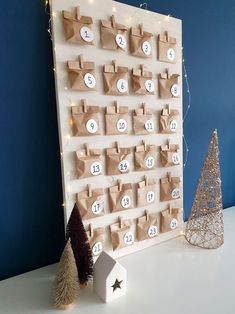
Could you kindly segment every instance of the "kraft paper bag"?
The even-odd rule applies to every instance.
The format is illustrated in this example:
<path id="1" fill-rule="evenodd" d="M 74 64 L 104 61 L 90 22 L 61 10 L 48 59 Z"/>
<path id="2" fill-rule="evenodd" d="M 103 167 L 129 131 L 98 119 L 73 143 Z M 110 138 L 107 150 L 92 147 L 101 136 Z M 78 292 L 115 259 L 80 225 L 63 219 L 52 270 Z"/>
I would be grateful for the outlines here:
<path id="1" fill-rule="evenodd" d="M 179 145 L 177 144 L 169 144 L 160 146 L 160 157 L 161 165 L 164 167 L 168 167 L 178 165 L 180 164 Z"/>
<path id="2" fill-rule="evenodd" d="M 161 212 L 161 231 L 162 233 L 174 230 L 178 227 L 180 210 L 179 208 L 171 208 L 169 205 L 169 208 Z"/>
<path id="3" fill-rule="evenodd" d="M 179 177 L 172 177 L 170 172 L 168 172 L 167 175 L 167 177 L 163 178 L 160 179 L 160 201 L 166 201 L 173 200 L 179 198 L 180 198 L 180 186 L 181 178 Z"/>
<path id="4" fill-rule="evenodd" d="M 77 174 L 78 178 L 83 178 L 92 176 L 96 176 L 101 174 L 103 169 L 101 159 L 101 150 L 99 149 L 90 149 L 85 145 L 86 149 L 78 150 L 76 153 L 76 164 Z"/>
<path id="5" fill-rule="evenodd" d="M 140 64 L 140 68 L 132 70 L 132 87 L 135 94 L 142 95 L 153 95 L 155 92 L 155 86 L 152 77 L 152 72 L 144 70 L 144 66 Z"/>
<path id="6" fill-rule="evenodd" d="M 139 25 L 138 27 L 131 27 L 130 34 L 130 53 L 135 56 L 148 58 L 152 56 L 152 46 L 151 39 L 153 35 L 152 33 L 143 30 L 143 26 Z"/>
<path id="7" fill-rule="evenodd" d="M 128 79 L 128 67 L 125 67 L 117 66 L 116 60 L 112 60 L 112 65 L 104 65 L 103 70 L 103 75 L 104 93 L 107 95 L 113 95 L 120 96 L 127 95 L 129 94 Z"/>
<path id="8" fill-rule="evenodd" d="M 105 20 L 101 20 L 100 23 L 101 43 L 102 48 L 106 49 L 115 50 L 121 50 L 125 51 L 127 46 L 126 34 L 127 32 L 127 27 L 121 24 L 116 23 L 114 15 L 112 15 L 110 19 L 110 21 Z"/>
<path id="9" fill-rule="evenodd" d="M 106 165 L 107 175 L 113 175 L 122 174 L 126 173 L 130 171 L 131 148 L 120 148 L 118 142 L 116 142 L 116 147 L 114 148 L 110 148 L 106 149 Z"/>
<path id="10" fill-rule="evenodd" d="M 156 145 L 148 145 L 144 142 L 146 141 L 142 141 L 142 145 L 139 145 L 135 147 L 135 151 L 134 155 L 135 159 L 135 170 L 138 171 L 151 170 L 156 168 L 157 158 L 157 149 Z"/>
<path id="11" fill-rule="evenodd" d="M 131 220 L 123 220 L 120 216 L 119 219 L 118 223 L 117 223 L 110 225 L 111 238 L 113 249 L 114 250 L 120 249 L 134 244 L 134 240 L 135 241 L 133 232 L 131 230 L 132 223 Z"/>
<path id="12" fill-rule="evenodd" d="M 133 200 L 133 188 L 131 183 L 126 183 L 124 184 L 119 180 L 117 185 L 114 186 L 109 188 L 108 193 L 109 191 L 109 207 L 111 212 L 115 212 L 130 209 L 134 207 Z"/>
<path id="13" fill-rule="evenodd" d="M 146 210 L 144 216 L 138 218 L 137 221 L 137 240 L 140 241 L 146 240 L 157 236 L 159 231 L 158 230 L 158 215 L 156 214 L 149 214 L 147 210 Z"/>
<path id="14" fill-rule="evenodd" d="M 149 178 L 145 176 L 145 179 L 137 184 L 137 206 L 140 207 L 146 206 L 154 203 L 156 198 L 156 191 L 155 193 L 156 187 L 156 182 L 153 178 Z"/>
<path id="15" fill-rule="evenodd" d="M 178 74 L 170 74 L 168 70 L 164 73 L 159 74 L 158 78 L 159 88 L 159 95 L 161 99 L 167 99 L 174 98 L 178 98 L 179 96 L 180 91 L 179 84 L 178 80 L 180 75 Z"/>
<path id="16" fill-rule="evenodd" d="M 159 34 L 158 37 L 158 60 L 163 62 L 176 63 L 176 47 L 177 41 L 176 43 L 176 38 L 170 36 L 169 33 L 170 32 L 165 32 L 165 34 Z"/>
<path id="17" fill-rule="evenodd" d="M 96 90 L 96 78 L 95 63 L 93 62 L 87 61 L 83 61 L 83 57 L 81 54 L 78 61 L 67 61 L 68 78 L 70 86 L 72 90 L 83 91 L 92 91 Z"/>
<path id="18" fill-rule="evenodd" d="M 62 13 L 64 29 L 65 38 L 67 42 L 78 44 L 84 44 L 93 45 L 94 35 L 92 30 L 92 26 L 93 22 L 92 18 L 88 16 L 82 16 L 80 13 L 80 8 L 78 5 L 75 12 L 73 12 L 63 11 Z"/>
<path id="19" fill-rule="evenodd" d="M 103 249 L 105 230 L 105 228 L 101 227 L 97 228 L 93 228 L 93 224 L 89 224 L 89 229 L 86 233 L 92 252 L 93 256 L 99 256 Z"/>
<path id="20" fill-rule="evenodd" d="M 89 219 L 104 215 L 104 192 L 102 188 L 92 189 L 91 188 L 89 184 L 87 188 L 87 189 L 78 193 L 77 194 L 77 206 L 81 215 L 82 219 Z"/>
<path id="21" fill-rule="evenodd" d="M 89 136 L 101 134 L 100 129 L 100 112 L 101 110 L 99 106 L 88 106 L 85 100 L 82 100 L 79 106 L 73 106 L 71 107 L 72 127 L 73 135 L 76 136 Z"/>
<path id="22" fill-rule="evenodd" d="M 130 121 L 129 120 L 129 110 L 128 106 L 119 106 L 115 100 L 114 105 L 113 105 L 106 107 L 105 121 L 106 129 L 106 134 L 109 135 L 118 135 L 127 134 L 129 130 Z"/>
<path id="23" fill-rule="evenodd" d="M 163 134 L 172 134 L 177 132 L 178 126 L 179 111 L 174 109 L 171 109 L 169 105 L 166 108 L 162 109 L 160 116 L 159 123 L 159 132 Z"/>
<path id="24" fill-rule="evenodd" d="M 134 110 L 133 115 L 133 127 L 134 133 L 140 135 L 144 135 L 154 133 L 155 129 L 155 124 L 153 118 L 152 110 L 147 108 L 146 109 L 146 104 L 143 103 L 141 108 Z"/>

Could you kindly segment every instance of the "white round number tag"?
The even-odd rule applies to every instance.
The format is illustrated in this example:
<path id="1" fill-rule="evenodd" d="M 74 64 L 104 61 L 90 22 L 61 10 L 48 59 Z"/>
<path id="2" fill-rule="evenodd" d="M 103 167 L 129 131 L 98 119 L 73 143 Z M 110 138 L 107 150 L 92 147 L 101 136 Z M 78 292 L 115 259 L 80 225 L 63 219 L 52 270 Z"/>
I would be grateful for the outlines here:
<path id="1" fill-rule="evenodd" d="M 94 39 L 94 34 L 90 28 L 84 26 L 84 28 L 83 26 L 80 30 L 80 35 L 84 41 L 88 42 L 92 42 Z"/>
<path id="2" fill-rule="evenodd" d="M 102 168 L 102 164 L 99 162 L 93 162 L 91 165 L 90 169 L 90 173 L 95 176 L 99 175 L 100 173 L 101 175 Z"/>
<path id="3" fill-rule="evenodd" d="M 121 204 L 123 208 L 129 208 L 131 205 L 131 199 L 128 195 L 124 195 L 126 196 L 123 196 L 121 200 Z"/>
<path id="4" fill-rule="evenodd" d="M 145 164 L 148 169 L 149 169 L 153 168 L 155 163 L 155 161 L 153 157 L 151 156 L 150 156 L 146 159 Z"/>
<path id="5" fill-rule="evenodd" d="M 121 173 L 124 173 L 128 171 L 129 169 L 129 161 L 127 160 L 123 160 L 119 163 L 118 168 Z"/>
<path id="6" fill-rule="evenodd" d="M 101 201 L 96 201 L 92 204 L 91 209 L 93 213 L 98 215 L 99 214 L 101 213 L 104 207 L 104 203 Z"/>
<path id="7" fill-rule="evenodd" d="M 167 57 L 169 61 L 174 61 L 175 57 L 175 50 L 173 48 L 169 48 L 167 51 Z"/>
<path id="8" fill-rule="evenodd" d="M 154 82 L 151 80 L 146 80 L 145 82 L 145 86 L 146 90 L 150 93 L 153 93 L 155 89 Z"/>
<path id="9" fill-rule="evenodd" d="M 178 188 L 176 188 L 172 190 L 171 195 L 172 198 L 175 199 L 180 197 L 180 189 Z"/>
<path id="10" fill-rule="evenodd" d="M 172 230 L 177 228 L 178 224 L 178 223 L 177 219 L 173 218 L 170 223 L 170 227 Z"/>
<path id="11" fill-rule="evenodd" d="M 154 124 L 153 120 L 150 119 L 146 121 L 145 124 L 145 129 L 150 133 L 154 131 Z"/>
<path id="12" fill-rule="evenodd" d="M 177 84 L 173 84 L 171 88 L 171 92 L 174 97 L 178 97 L 179 95 L 179 88 Z"/>
<path id="13" fill-rule="evenodd" d="M 94 88 L 96 85 L 96 80 L 94 76 L 90 73 L 86 73 L 84 76 L 84 80 L 85 84 L 88 88 Z"/>
<path id="14" fill-rule="evenodd" d="M 116 127 L 119 132 L 121 132 L 121 133 L 126 131 L 127 127 L 127 123 L 125 119 L 119 119 L 117 122 Z"/>
<path id="15" fill-rule="evenodd" d="M 153 237 L 156 236 L 158 231 L 157 226 L 153 225 L 151 225 L 148 229 L 148 235 L 149 237 Z"/>
<path id="16" fill-rule="evenodd" d="M 172 160 L 173 164 L 178 165 L 180 162 L 180 158 L 178 153 L 173 153 L 172 156 Z"/>
<path id="17" fill-rule="evenodd" d="M 91 119 L 89 119 L 86 123 L 86 128 L 88 132 L 94 134 L 92 133 L 96 133 L 98 129 L 98 125 L 96 121 L 97 120 Z"/>
<path id="18" fill-rule="evenodd" d="M 128 90 L 128 82 L 124 79 L 119 79 L 117 82 L 117 88 L 120 93 L 126 93 Z"/>
<path id="19" fill-rule="evenodd" d="M 172 120 L 170 123 L 170 127 L 169 125 L 171 132 L 176 132 L 177 128 L 178 125 L 176 120 Z"/>
<path id="20" fill-rule="evenodd" d="M 95 256 L 100 254 L 102 251 L 102 242 L 96 242 L 92 247 L 92 252 L 94 256 L 95 254 Z"/>
<path id="21" fill-rule="evenodd" d="M 149 56 L 151 53 L 151 45 L 148 41 L 144 41 L 142 45 L 142 50 L 145 55 Z"/>
<path id="22" fill-rule="evenodd" d="M 149 204 L 154 202 L 155 198 L 155 192 L 153 191 L 149 191 L 148 193 L 147 191 L 146 198 L 147 203 L 149 203 Z"/>
<path id="23" fill-rule="evenodd" d="M 125 49 L 126 47 L 126 39 L 123 35 L 119 34 L 117 34 L 115 39 L 117 44 L 120 48 Z"/>
<path id="24" fill-rule="evenodd" d="M 130 245 L 134 243 L 134 234 L 131 232 L 126 232 L 128 233 L 124 234 L 124 239 L 123 237 L 124 242 L 126 245 Z"/>

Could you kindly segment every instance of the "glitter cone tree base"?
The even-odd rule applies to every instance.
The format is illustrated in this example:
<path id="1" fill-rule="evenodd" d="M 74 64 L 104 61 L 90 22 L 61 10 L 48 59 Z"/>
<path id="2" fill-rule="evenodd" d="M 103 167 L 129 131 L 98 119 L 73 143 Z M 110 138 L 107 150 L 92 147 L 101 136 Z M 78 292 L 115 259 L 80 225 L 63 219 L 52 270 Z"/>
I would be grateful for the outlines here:
<path id="1" fill-rule="evenodd" d="M 186 239 L 190 244 L 204 248 L 213 249 L 220 247 L 224 241 L 224 227 L 222 203 L 221 184 L 219 161 L 219 153 L 217 132 L 214 131 L 208 148 L 208 152 L 206 157 L 196 193 L 190 216 L 186 226 L 185 235 Z"/>

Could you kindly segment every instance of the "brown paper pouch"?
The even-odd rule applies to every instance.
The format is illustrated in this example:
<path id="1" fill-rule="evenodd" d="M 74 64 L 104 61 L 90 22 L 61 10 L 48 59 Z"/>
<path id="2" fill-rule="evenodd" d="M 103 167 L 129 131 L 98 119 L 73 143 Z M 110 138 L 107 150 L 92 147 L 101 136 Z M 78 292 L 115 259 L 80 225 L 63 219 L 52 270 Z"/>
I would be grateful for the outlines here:
<path id="1" fill-rule="evenodd" d="M 169 32 L 165 32 L 165 34 L 160 34 L 158 37 L 158 60 L 163 62 L 176 63 L 176 38 L 169 36 Z"/>
<path id="2" fill-rule="evenodd" d="M 96 90 L 96 78 L 95 63 L 93 62 L 87 61 L 83 61 L 83 57 L 81 54 L 78 61 L 67 61 L 68 78 L 70 86 L 72 90 L 83 91 L 92 91 Z"/>
<path id="3" fill-rule="evenodd" d="M 177 110 L 171 109 L 169 105 L 166 108 L 162 109 L 159 121 L 159 132 L 163 134 L 172 134 L 177 132 L 178 126 L 178 121 L 179 111 Z"/>
<path id="4" fill-rule="evenodd" d="M 110 148 L 106 149 L 106 163 L 107 175 L 113 175 L 122 174 L 126 173 L 130 171 L 130 166 L 131 148 L 120 148 L 118 142 L 116 142 L 116 147 L 114 148 Z"/>
<path id="5" fill-rule="evenodd" d="M 157 214 L 149 214 L 147 210 L 146 210 L 144 216 L 138 218 L 137 221 L 137 237 L 138 241 L 141 241 L 155 237 L 158 235 L 158 223 Z"/>
<path id="6" fill-rule="evenodd" d="M 156 145 L 146 145 L 145 141 L 142 141 L 142 145 L 136 146 L 135 149 L 135 155 L 134 153 L 135 159 L 135 169 L 136 171 L 151 170 L 156 168 L 157 158 L 157 149 Z"/>
<path id="7" fill-rule="evenodd" d="M 129 108 L 126 106 L 119 106 L 115 100 L 114 105 L 113 105 L 106 107 L 105 121 L 106 129 L 106 134 L 109 135 L 116 135 L 127 134 L 129 129 Z"/>
<path id="8" fill-rule="evenodd" d="M 137 26 L 139 27 L 131 27 L 130 34 L 130 53 L 135 56 L 142 57 L 151 57 L 152 55 L 152 46 L 151 39 L 153 35 L 152 33 L 144 31 L 142 25 Z"/>
<path id="9" fill-rule="evenodd" d="M 180 90 L 179 86 L 178 79 L 180 75 L 178 74 L 174 74 L 170 75 L 168 71 L 168 70 L 164 73 L 159 74 L 158 80 L 159 86 L 159 95 L 161 99 L 166 99 L 175 98 L 179 97 Z"/>
<path id="10" fill-rule="evenodd" d="M 173 200 L 179 198 L 180 198 L 180 188 L 179 184 L 181 181 L 180 177 L 171 177 L 171 173 L 169 171 L 167 174 L 167 177 L 163 178 L 160 179 L 160 201 L 166 201 Z"/>
<path id="11" fill-rule="evenodd" d="M 179 147 L 179 145 L 177 144 L 169 144 L 169 141 L 168 144 L 160 146 L 160 160 L 163 167 L 168 167 L 178 165 L 180 164 Z"/>
<path id="12" fill-rule="evenodd" d="M 131 227 L 132 223 L 131 220 L 123 220 L 120 216 L 119 218 L 119 222 L 114 224 L 110 225 L 111 238 L 113 249 L 113 250 L 120 249 L 131 245 L 134 244 L 134 235 L 132 231 L 131 232 Z"/>
<path id="13" fill-rule="evenodd" d="M 89 224 L 89 229 L 86 233 L 92 252 L 93 256 L 97 256 L 101 253 L 103 249 L 104 239 L 105 230 L 103 227 L 97 228 L 93 228 L 93 224 Z"/>
<path id="14" fill-rule="evenodd" d="M 127 27 L 121 24 L 116 23 L 114 15 L 112 15 L 110 19 L 110 21 L 105 20 L 101 20 L 100 23 L 101 40 L 101 44 L 102 48 L 106 49 L 117 50 L 126 50 L 127 44 L 126 35 L 127 31 Z"/>
<path id="15" fill-rule="evenodd" d="M 179 219 L 180 208 L 171 208 L 170 205 L 168 209 L 161 212 L 161 231 L 162 233 L 174 230 L 175 229 L 178 227 Z"/>
<path id="16" fill-rule="evenodd" d="M 76 166 L 78 178 L 83 178 L 92 176 L 96 176 L 101 174 L 103 169 L 101 159 L 101 150 L 99 149 L 89 149 L 86 145 L 86 148 L 82 150 L 78 150 L 76 153 L 76 158 L 77 156 L 76 162 Z"/>
<path id="17" fill-rule="evenodd" d="M 126 183 L 124 184 L 119 180 L 117 185 L 114 186 L 109 188 L 109 204 L 110 210 L 111 212 L 115 212 L 130 209 L 134 207 L 133 198 L 133 188 L 131 183 Z"/>
<path id="18" fill-rule="evenodd" d="M 86 101 L 82 100 L 80 105 L 78 106 L 72 106 L 71 109 L 72 123 L 72 127 L 73 135 L 76 136 L 89 136 L 101 134 L 100 129 L 100 107 L 98 106 L 87 106 Z"/>
<path id="19" fill-rule="evenodd" d="M 88 184 L 87 190 L 79 192 L 77 195 L 77 206 L 79 210 L 81 216 L 83 220 L 88 219 L 89 219 L 104 215 L 104 192 L 102 188 L 99 188 L 91 190 L 90 184 L 89 186 Z"/>
<path id="20" fill-rule="evenodd" d="M 104 93 L 107 95 L 114 95 L 118 96 L 127 95 L 129 94 L 128 81 L 128 69 L 127 67 L 123 67 L 117 66 L 116 61 L 117 60 L 113 60 L 111 65 L 104 65 L 103 71 L 103 75 Z"/>
<path id="21" fill-rule="evenodd" d="M 144 181 L 139 182 L 137 185 L 137 203 L 138 207 L 146 206 L 154 203 L 156 195 L 155 188 L 156 190 L 156 183 L 154 179 L 145 177 Z"/>
<path id="22" fill-rule="evenodd" d="M 154 133 L 155 129 L 155 128 L 152 111 L 149 109 L 147 109 L 145 104 L 143 103 L 141 108 L 138 109 L 133 112 L 133 125 L 134 133 L 140 135 L 142 135 Z"/>
<path id="23" fill-rule="evenodd" d="M 154 83 L 152 79 L 152 72 L 146 71 L 144 70 L 144 66 L 142 65 L 141 64 L 139 69 L 133 69 L 132 74 L 132 84 L 133 90 L 135 94 L 144 95 L 153 95 L 155 92 L 155 87 Z"/>
<path id="24" fill-rule="evenodd" d="M 65 37 L 66 41 L 71 42 L 69 43 L 84 44 L 93 45 L 94 35 L 92 28 L 93 21 L 91 17 L 85 16 L 80 15 L 80 8 L 78 5 L 75 12 L 71 12 L 65 11 L 62 12 L 64 29 Z"/>

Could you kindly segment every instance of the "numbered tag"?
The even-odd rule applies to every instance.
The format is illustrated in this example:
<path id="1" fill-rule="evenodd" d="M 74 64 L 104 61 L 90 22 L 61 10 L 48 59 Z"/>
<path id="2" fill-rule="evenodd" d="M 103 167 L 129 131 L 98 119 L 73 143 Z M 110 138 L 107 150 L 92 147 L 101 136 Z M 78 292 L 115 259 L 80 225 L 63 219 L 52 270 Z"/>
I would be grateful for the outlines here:
<path id="1" fill-rule="evenodd" d="M 155 163 L 155 161 L 153 157 L 151 156 L 150 156 L 146 159 L 145 164 L 148 169 L 149 169 L 153 168 Z"/>
<path id="2" fill-rule="evenodd" d="M 180 189 L 178 188 L 176 188 L 172 190 L 171 195 L 172 198 L 175 199 L 180 197 Z"/>
<path id="3" fill-rule="evenodd" d="M 175 50 L 173 48 L 169 48 L 167 51 L 167 57 L 169 61 L 174 61 L 175 59 Z"/>
<path id="4" fill-rule="evenodd" d="M 127 160 L 123 160 L 119 163 L 118 168 L 121 173 L 124 173 L 128 171 L 129 169 L 129 161 Z"/>
<path id="5" fill-rule="evenodd" d="M 90 28 L 84 26 L 84 28 L 83 26 L 80 30 L 80 35 L 84 41 L 88 42 L 92 42 L 94 39 L 94 34 Z"/>
<path id="6" fill-rule="evenodd" d="M 91 209 L 93 213 L 98 215 L 99 214 L 103 211 L 104 206 L 104 202 L 100 201 L 96 201 L 92 204 Z"/>
<path id="7" fill-rule="evenodd" d="M 173 84 L 171 88 L 171 92 L 174 97 L 178 97 L 179 95 L 179 86 L 177 84 Z"/>
<path id="8" fill-rule="evenodd" d="M 169 129 L 170 127 L 171 132 L 176 132 L 178 125 L 176 120 L 172 120 L 170 123 Z"/>
<path id="9" fill-rule="evenodd" d="M 155 89 L 154 82 L 151 80 L 146 80 L 145 85 L 146 90 L 150 93 L 153 93 Z"/>
<path id="10" fill-rule="evenodd" d="M 153 225 L 151 225 L 148 229 L 148 235 L 149 237 L 153 237 L 157 235 L 158 231 L 157 226 Z"/>
<path id="11" fill-rule="evenodd" d="M 146 121 L 145 124 L 145 129 L 150 133 L 154 131 L 154 124 L 153 120 L 150 119 Z"/>
<path id="12" fill-rule="evenodd" d="M 97 120 L 91 119 L 89 119 L 86 124 L 86 128 L 88 132 L 94 134 L 92 133 L 96 133 L 98 129 L 98 125 L 96 121 Z"/>
<path id="13" fill-rule="evenodd" d="M 126 93 L 128 90 L 128 82 L 124 79 L 119 79 L 117 82 L 117 88 L 120 93 Z"/>
<path id="14" fill-rule="evenodd" d="M 150 42 L 146 41 L 144 41 L 142 45 L 142 50 L 145 55 L 149 56 L 151 53 L 151 46 Z"/>
<path id="15" fill-rule="evenodd" d="M 93 255 L 97 256 L 98 255 L 101 253 L 103 248 L 102 247 L 102 242 L 96 242 L 92 247 L 92 251 Z"/>
<path id="16" fill-rule="evenodd" d="M 173 218 L 170 223 L 170 228 L 173 230 L 177 228 L 178 224 L 178 223 L 177 219 Z"/>
<path id="17" fill-rule="evenodd" d="M 155 198 L 155 192 L 153 191 L 149 191 L 148 193 L 147 191 L 146 198 L 147 203 L 149 203 L 149 204 L 154 202 Z"/>
<path id="18" fill-rule="evenodd" d="M 172 156 L 172 160 L 173 164 L 178 165 L 180 162 L 180 158 L 178 153 L 173 153 Z"/>
<path id="19" fill-rule="evenodd" d="M 127 121 L 124 119 L 119 119 L 117 122 L 116 127 L 119 132 L 121 132 L 121 133 L 126 131 L 127 127 Z"/>
<path id="20" fill-rule="evenodd" d="M 93 162 L 91 165 L 90 169 L 90 173 L 95 176 L 100 175 L 102 170 L 102 164 L 99 162 Z"/>
<path id="21" fill-rule="evenodd" d="M 129 208 L 131 205 L 131 199 L 128 195 L 124 195 L 126 196 L 123 196 L 121 200 L 121 204 L 123 208 Z"/>
<path id="22" fill-rule="evenodd" d="M 124 234 L 123 240 L 126 245 L 130 245 L 134 243 L 134 234 L 131 232 L 126 232 L 128 233 Z"/>
<path id="23" fill-rule="evenodd" d="M 117 44 L 120 48 L 125 49 L 126 47 L 126 39 L 123 35 L 119 34 L 117 34 L 115 39 Z"/>
<path id="24" fill-rule="evenodd" d="M 86 73 L 84 76 L 84 80 L 85 84 L 88 88 L 94 88 L 96 85 L 96 80 L 94 76 L 90 73 Z"/>

